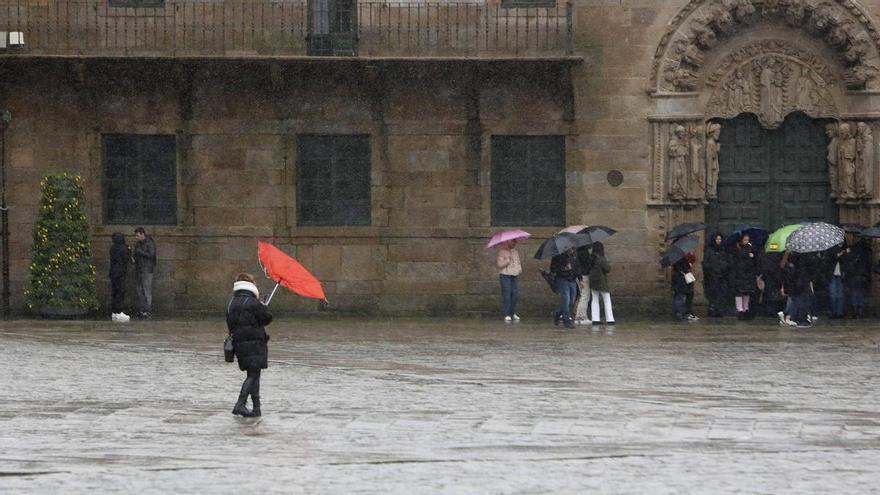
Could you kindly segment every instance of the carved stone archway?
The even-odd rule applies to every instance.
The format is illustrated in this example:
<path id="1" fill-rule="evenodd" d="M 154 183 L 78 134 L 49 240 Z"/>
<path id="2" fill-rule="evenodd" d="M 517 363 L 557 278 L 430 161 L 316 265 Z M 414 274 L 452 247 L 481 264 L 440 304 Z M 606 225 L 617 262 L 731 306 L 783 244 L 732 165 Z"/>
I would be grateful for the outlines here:
<path id="1" fill-rule="evenodd" d="M 650 86 L 652 93 L 676 93 L 697 91 L 699 82 L 699 75 L 709 54 L 730 39 L 745 31 L 767 25 L 804 33 L 823 42 L 845 68 L 842 78 L 846 89 L 877 89 L 880 59 L 880 34 L 866 10 L 854 0 L 691 0 L 671 21 L 656 51 L 651 69 Z"/>
<path id="2" fill-rule="evenodd" d="M 655 103 L 655 113 L 649 116 L 651 127 L 651 183 L 648 206 L 661 214 L 658 225 L 704 219 L 704 207 L 716 197 L 722 121 L 744 113 L 755 114 L 763 128 L 777 128 L 789 113 L 800 111 L 811 117 L 835 121 L 826 127 L 830 142 L 827 155 L 831 193 L 840 206 L 840 220 L 874 224 L 880 217 L 880 150 L 873 136 L 880 130 L 880 69 L 880 34 L 865 10 L 854 0 L 692 0 L 673 18 L 657 49 L 652 67 L 649 91 Z"/>

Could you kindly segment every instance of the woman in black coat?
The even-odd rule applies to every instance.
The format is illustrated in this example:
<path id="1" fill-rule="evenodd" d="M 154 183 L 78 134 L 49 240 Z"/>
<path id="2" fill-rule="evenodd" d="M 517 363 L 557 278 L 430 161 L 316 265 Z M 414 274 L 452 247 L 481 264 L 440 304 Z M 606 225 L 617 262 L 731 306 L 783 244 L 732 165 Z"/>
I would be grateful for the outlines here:
<path id="1" fill-rule="evenodd" d="M 228 305 L 226 315 L 228 329 L 233 339 L 234 352 L 241 370 L 247 372 L 247 376 L 242 385 L 239 397 L 232 412 L 233 414 L 248 417 L 261 416 L 259 387 L 261 370 L 268 368 L 268 346 L 269 337 L 263 326 L 271 323 L 272 317 L 267 308 L 259 299 L 259 293 L 252 275 L 243 272 L 237 276 L 233 289 L 234 294 Z M 253 404 L 253 410 L 246 409 L 246 402 L 249 394 Z"/>
<path id="2" fill-rule="evenodd" d="M 692 297 L 694 293 L 694 282 L 688 283 L 685 277 L 687 273 L 692 273 L 692 265 L 686 255 L 671 266 L 671 283 L 673 294 L 673 309 L 675 318 L 680 321 L 694 320 L 698 319 L 692 314 L 692 308 L 688 306 L 688 301 L 692 301 Z"/>
<path id="3" fill-rule="evenodd" d="M 731 287 L 735 295 L 736 305 L 738 315 L 738 319 L 746 319 L 749 315 L 749 309 L 750 298 L 757 290 L 757 262 L 755 250 L 751 244 L 749 234 L 743 234 L 736 245 L 732 254 Z"/>
<path id="4" fill-rule="evenodd" d="M 724 250 L 722 245 L 724 238 L 720 233 L 716 233 L 710 237 L 706 247 L 702 264 L 704 292 L 709 304 L 708 313 L 710 317 L 718 317 L 723 316 L 728 290 L 728 274 L 730 267 L 729 255 Z"/>

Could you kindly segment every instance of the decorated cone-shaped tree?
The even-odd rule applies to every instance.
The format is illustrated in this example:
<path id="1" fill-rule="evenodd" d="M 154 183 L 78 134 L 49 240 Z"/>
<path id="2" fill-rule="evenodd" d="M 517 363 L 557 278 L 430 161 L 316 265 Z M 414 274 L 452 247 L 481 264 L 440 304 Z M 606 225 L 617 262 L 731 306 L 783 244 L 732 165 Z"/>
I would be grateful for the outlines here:
<path id="1" fill-rule="evenodd" d="M 45 316 L 64 317 L 80 316 L 97 309 L 97 301 L 95 283 L 95 268 L 91 261 L 90 231 L 84 208 L 84 193 L 80 177 L 63 173 L 48 175 L 41 180 L 41 203 L 34 229 L 34 238 L 31 268 L 31 285 L 25 294 L 28 306 Z"/>

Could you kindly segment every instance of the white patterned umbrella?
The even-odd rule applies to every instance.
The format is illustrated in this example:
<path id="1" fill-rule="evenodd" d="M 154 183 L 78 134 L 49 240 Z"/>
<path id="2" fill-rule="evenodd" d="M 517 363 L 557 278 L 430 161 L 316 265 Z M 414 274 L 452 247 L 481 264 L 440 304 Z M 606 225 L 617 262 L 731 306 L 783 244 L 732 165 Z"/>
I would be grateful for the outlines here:
<path id="1" fill-rule="evenodd" d="M 841 228 L 824 222 L 806 224 L 792 233 L 788 238 L 786 244 L 786 249 L 798 253 L 808 253 L 824 251 L 844 242 L 845 231 Z"/>

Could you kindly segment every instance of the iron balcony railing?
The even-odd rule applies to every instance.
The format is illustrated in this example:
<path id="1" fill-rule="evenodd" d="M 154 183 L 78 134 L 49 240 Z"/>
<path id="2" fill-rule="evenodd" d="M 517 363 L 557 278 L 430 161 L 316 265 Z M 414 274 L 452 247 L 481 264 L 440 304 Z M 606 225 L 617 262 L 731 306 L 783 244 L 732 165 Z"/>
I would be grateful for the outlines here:
<path id="1" fill-rule="evenodd" d="M 166 57 L 287 57 L 310 56 L 407 57 L 543 57 L 564 56 L 571 53 L 573 32 L 572 3 L 561 0 L 543 3 L 553 6 L 509 8 L 499 0 L 459 2 L 431 1 L 389 2 L 384 1 L 296 0 L 260 1 L 224 0 L 0 0 L 0 55 Z"/>

